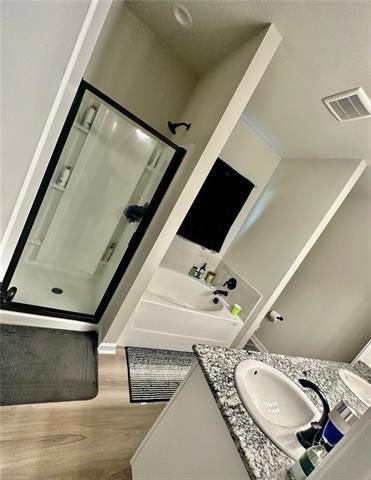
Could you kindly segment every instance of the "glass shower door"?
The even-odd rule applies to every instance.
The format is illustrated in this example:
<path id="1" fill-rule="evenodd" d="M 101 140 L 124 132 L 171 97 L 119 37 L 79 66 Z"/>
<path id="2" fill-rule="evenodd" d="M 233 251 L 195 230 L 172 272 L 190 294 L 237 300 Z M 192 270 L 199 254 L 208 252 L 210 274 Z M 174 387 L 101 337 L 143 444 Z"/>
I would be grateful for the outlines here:
<path id="1" fill-rule="evenodd" d="M 113 291 L 119 280 L 117 272 L 122 276 L 134 253 L 144 233 L 184 154 L 184 150 L 179 148 L 87 83 L 83 82 L 66 123 L 17 248 L 12 263 L 14 268 L 8 270 L 3 282 L 2 308 L 65 316 L 66 312 L 71 317 L 97 322 L 108 301 L 106 291 Z M 17 289 L 13 300 L 7 303 L 6 292 L 10 286 Z"/>

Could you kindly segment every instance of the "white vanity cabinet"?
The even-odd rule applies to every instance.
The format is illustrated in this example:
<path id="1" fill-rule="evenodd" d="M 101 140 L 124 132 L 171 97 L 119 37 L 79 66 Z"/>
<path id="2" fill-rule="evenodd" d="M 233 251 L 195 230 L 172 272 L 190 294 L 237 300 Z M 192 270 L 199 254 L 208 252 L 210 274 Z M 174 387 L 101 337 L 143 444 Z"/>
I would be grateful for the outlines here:
<path id="1" fill-rule="evenodd" d="M 132 472 L 133 480 L 250 480 L 249 476 L 208 385 L 199 365 L 195 364 L 188 375 L 165 408 L 131 459 Z"/>

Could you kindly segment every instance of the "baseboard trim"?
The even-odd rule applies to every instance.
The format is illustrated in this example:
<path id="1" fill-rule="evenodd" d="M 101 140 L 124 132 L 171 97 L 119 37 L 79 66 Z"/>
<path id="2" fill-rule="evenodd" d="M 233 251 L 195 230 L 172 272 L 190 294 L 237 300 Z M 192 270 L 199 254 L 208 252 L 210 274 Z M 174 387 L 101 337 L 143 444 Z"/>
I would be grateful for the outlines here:
<path id="1" fill-rule="evenodd" d="M 117 345 L 113 343 L 101 343 L 98 347 L 98 353 L 101 354 L 108 354 L 115 355 L 116 353 L 116 349 Z"/>
<path id="2" fill-rule="evenodd" d="M 265 353 L 269 353 L 268 349 L 267 349 L 254 334 L 253 336 L 252 334 L 251 339 L 256 346 L 259 350 L 261 352 Z"/>

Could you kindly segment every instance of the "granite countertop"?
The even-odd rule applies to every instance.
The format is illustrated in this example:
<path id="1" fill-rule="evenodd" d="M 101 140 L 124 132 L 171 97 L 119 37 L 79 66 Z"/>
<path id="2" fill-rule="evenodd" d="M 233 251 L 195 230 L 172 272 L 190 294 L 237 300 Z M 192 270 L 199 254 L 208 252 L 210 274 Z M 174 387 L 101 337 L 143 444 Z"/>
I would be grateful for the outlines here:
<path id="1" fill-rule="evenodd" d="M 260 360 L 278 369 L 302 388 L 297 380 L 301 378 L 306 378 L 317 384 L 323 392 L 332 408 L 342 399 L 348 401 L 360 416 L 368 409 L 345 385 L 341 380 L 337 372 L 339 368 L 350 368 L 349 364 L 275 354 L 270 354 L 202 345 L 195 345 L 193 349 L 199 363 L 230 433 L 237 447 L 251 480 L 281 480 L 286 479 L 286 470 L 293 462 L 287 455 L 282 452 L 267 438 L 247 412 L 240 399 L 234 384 L 234 369 L 239 362 L 246 359 Z M 364 363 L 353 367 L 359 374 L 367 378 L 371 371 Z M 308 389 L 303 389 L 321 411 L 321 404 L 316 394 Z"/>

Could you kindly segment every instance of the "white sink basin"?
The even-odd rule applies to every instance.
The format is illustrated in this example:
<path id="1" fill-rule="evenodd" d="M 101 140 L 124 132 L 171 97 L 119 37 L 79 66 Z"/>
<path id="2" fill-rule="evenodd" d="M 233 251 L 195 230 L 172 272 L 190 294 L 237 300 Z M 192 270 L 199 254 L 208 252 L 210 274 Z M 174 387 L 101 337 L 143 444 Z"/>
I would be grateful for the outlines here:
<path id="1" fill-rule="evenodd" d="M 305 450 L 296 438 L 296 433 L 309 427 L 312 421 L 316 421 L 321 417 L 317 408 L 299 387 L 278 370 L 262 362 L 251 360 L 244 360 L 237 365 L 234 375 L 236 388 L 243 403 L 248 412 L 263 432 L 277 447 L 294 460 L 298 459 Z"/>
<path id="2" fill-rule="evenodd" d="M 338 372 L 341 379 L 350 390 L 368 407 L 371 407 L 371 385 L 365 380 L 356 374 L 346 369 L 339 369 Z"/>

